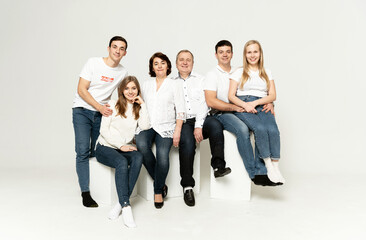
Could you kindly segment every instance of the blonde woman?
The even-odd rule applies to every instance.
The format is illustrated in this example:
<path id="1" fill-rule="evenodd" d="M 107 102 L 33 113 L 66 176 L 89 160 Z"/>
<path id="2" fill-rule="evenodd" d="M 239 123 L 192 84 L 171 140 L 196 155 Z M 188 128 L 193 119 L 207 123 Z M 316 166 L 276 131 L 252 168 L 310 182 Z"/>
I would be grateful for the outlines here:
<path id="1" fill-rule="evenodd" d="M 108 102 L 114 112 L 109 117 L 103 116 L 101 124 L 100 133 L 96 150 L 96 157 L 98 161 L 103 164 L 116 169 L 115 176 L 116 187 L 119 201 L 115 207 L 111 211 L 109 215 L 110 220 L 116 219 L 122 213 L 124 224 L 128 227 L 136 227 L 132 213 L 129 199 L 139 175 L 143 160 L 142 154 L 138 152 L 136 147 L 133 143 L 135 132 L 137 127 L 144 130 L 150 128 L 149 118 L 146 105 L 140 95 L 141 92 L 138 80 L 133 76 L 129 76 L 124 78 L 118 89 L 118 101 L 112 100 Z"/>
<path id="2" fill-rule="evenodd" d="M 260 157 L 265 163 L 267 170 L 269 179 L 273 182 L 280 184 L 286 182 L 279 170 L 280 148 L 280 134 L 274 116 L 271 112 L 267 112 L 263 110 L 263 105 L 275 101 L 276 95 L 275 84 L 270 71 L 263 67 L 263 52 L 260 43 L 254 39 L 246 43 L 244 47 L 243 62 L 243 67 L 239 68 L 230 75 L 229 100 L 236 105 L 245 109 L 244 113 L 235 113 L 235 115 L 243 121 L 254 134 L 256 143 Z"/>

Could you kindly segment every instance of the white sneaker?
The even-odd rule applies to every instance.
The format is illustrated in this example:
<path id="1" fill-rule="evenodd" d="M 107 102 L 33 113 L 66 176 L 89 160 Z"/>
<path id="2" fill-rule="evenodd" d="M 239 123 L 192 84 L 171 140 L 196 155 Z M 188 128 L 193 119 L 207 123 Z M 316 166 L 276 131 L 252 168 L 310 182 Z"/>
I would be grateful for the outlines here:
<path id="1" fill-rule="evenodd" d="M 122 208 L 120 204 L 121 203 L 117 203 L 111 210 L 109 213 L 108 218 L 111 220 L 116 220 L 119 216 L 120 214 L 121 216 Z"/>
<path id="2" fill-rule="evenodd" d="M 127 207 L 123 207 L 122 213 L 122 217 L 125 225 L 130 228 L 134 228 L 138 226 L 136 225 L 133 217 L 132 210 L 131 206 L 125 206 Z"/>

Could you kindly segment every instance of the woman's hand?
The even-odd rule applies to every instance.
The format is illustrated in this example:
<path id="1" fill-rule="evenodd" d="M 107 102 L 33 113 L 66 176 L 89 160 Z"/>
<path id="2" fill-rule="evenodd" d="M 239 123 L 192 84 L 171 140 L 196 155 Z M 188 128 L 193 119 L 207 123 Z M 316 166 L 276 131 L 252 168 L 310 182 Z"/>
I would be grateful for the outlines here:
<path id="1" fill-rule="evenodd" d="M 137 148 L 133 146 L 128 145 L 124 145 L 119 149 L 124 152 L 137 151 Z"/>
<path id="2" fill-rule="evenodd" d="M 142 100 L 141 95 L 140 97 L 139 95 L 135 97 L 133 101 L 134 104 L 135 102 L 140 105 L 144 103 L 143 98 Z"/>
<path id="3" fill-rule="evenodd" d="M 251 113 L 257 113 L 257 112 L 255 108 L 256 107 L 252 105 L 255 105 L 250 102 L 245 102 L 247 103 L 243 106 L 246 111 L 246 112 Z"/>
<path id="4" fill-rule="evenodd" d="M 178 147 L 179 146 L 180 138 L 181 133 L 180 130 L 175 129 L 173 136 L 173 145 L 174 147 Z"/>

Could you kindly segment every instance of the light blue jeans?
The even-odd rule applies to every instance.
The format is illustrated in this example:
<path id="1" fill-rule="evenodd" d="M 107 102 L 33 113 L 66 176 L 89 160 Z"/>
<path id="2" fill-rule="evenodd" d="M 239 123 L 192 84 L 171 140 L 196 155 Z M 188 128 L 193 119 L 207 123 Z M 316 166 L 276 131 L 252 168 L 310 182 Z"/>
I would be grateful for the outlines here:
<path id="1" fill-rule="evenodd" d="M 270 158 L 274 160 L 279 160 L 280 156 L 280 134 L 276 123 L 275 118 L 271 112 L 266 113 L 263 111 L 263 105 L 256 106 L 257 113 L 254 114 L 245 112 L 241 113 L 235 113 L 235 115 L 247 125 L 250 130 L 254 132 L 255 140 L 259 153 L 259 157 L 263 159 L 266 158 Z M 260 97 L 252 96 L 239 96 L 240 99 L 246 102 L 251 102 L 261 98 Z"/>
<path id="2" fill-rule="evenodd" d="M 83 193 L 89 191 L 89 158 L 95 156 L 95 147 L 96 141 L 99 136 L 100 126 L 101 122 L 102 114 L 96 111 L 92 111 L 81 107 L 77 107 L 72 109 L 73 113 L 73 122 L 75 137 L 76 164 L 76 169 L 78 177 L 80 188 Z"/>
<path id="3" fill-rule="evenodd" d="M 254 155 L 252 147 L 250 140 L 250 132 L 248 128 L 243 121 L 242 121 L 231 112 L 225 112 L 214 115 L 223 125 L 224 129 L 234 134 L 237 138 L 236 143 L 237 141 L 237 147 L 245 167 L 247 171 L 250 178 L 253 179 L 257 175 L 267 175 L 267 170 L 262 160 L 258 158 L 258 154 Z M 257 149 L 255 147 L 256 151 L 257 153 Z"/>

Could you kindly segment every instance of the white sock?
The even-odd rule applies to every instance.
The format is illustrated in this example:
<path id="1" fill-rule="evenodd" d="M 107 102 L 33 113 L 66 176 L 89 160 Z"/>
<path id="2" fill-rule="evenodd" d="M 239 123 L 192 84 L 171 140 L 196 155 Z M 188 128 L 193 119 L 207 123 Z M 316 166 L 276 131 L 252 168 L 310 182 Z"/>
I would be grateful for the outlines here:
<path id="1" fill-rule="evenodd" d="M 280 182 L 285 183 L 285 180 L 280 171 L 279 166 L 279 161 L 272 161 L 272 163 L 274 167 L 274 169 L 280 181 Z"/>
<path id="2" fill-rule="evenodd" d="M 118 218 L 121 213 L 122 209 L 122 208 L 119 202 L 110 210 L 108 217 L 110 220 L 114 220 Z"/>
<path id="3" fill-rule="evenodd" d="M 123 219 L 125 225 L 130 228 L 134 228 L 137 227 L 134 220 L 132 212 L 132 210 L 131 206 L 125 206 L 127 207 L 123 207 L 122 211 L 122 215 Z"/>
<path id="4" fill-rule="evenodd" d="M 193 189 L 193 187 L 189 186 L 188 187 L 184 187 L 183 192 L 184 192 L 190 189 Z"/>
<path id="5" fill-rule="evenodd" d="M 272 160 L 270 158 L 267 158 L 263 159 L 265 163 L 265 165 L 267 169 L 267 173 L 268 177 L 272 182 L 276 183 L 280 182 L 279 177 L 278 177 L 274 167 L 272 163 Z"/>

